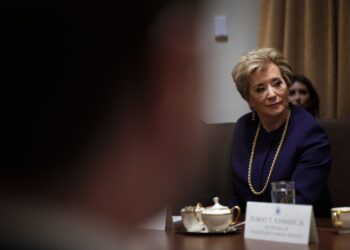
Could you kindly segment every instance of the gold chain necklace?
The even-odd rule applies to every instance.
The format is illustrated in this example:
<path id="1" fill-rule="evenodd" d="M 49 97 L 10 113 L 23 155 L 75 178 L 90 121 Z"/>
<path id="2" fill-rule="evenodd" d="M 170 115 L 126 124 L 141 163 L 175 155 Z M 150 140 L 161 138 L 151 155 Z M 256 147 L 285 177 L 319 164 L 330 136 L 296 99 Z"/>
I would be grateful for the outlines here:
<path id="1" fill-rule="evenodd" d="M 287 118 L 281 138 L 278 146 L 273 159 L 268 176 L 263 188 L 261 191 L 256 191 L 253 186 L 252 184 L 251 177 L 251 173 L 252 165 L 254 157 L 257 140 L 260 131 L 261 123 L 260 121 L 254 138 L 254 139 L 251 152 L 249 161 L 248 174 L 248 184 L 250 189 L 253 194 L 257 195 L 261 195 L 265 191 L 267 187 L 273 171 L 277 159 L 285 137 L 287 131 L 291 113 L 290 109 L 289 108 Z"/>

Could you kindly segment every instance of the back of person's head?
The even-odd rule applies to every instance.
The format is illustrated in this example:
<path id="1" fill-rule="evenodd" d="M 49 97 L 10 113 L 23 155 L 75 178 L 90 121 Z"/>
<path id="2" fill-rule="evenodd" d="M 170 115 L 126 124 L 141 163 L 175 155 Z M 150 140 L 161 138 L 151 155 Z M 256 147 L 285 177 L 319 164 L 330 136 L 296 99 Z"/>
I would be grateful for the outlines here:
<path id="1" fill-rule="evenodd" d="M 22 5 L 9 8 L 2 8 L 0 16 L 1 44 L 0 53 L 2 91 L 2 144 L 6 149 L 1 165 L 0 186 L 5 190 L 16 190 L 20 193 L 46 193 L 58 195 L 65 195 L 71 191 L 73 186 L 84 181 L 84 175 L 90 175 L 90 167 L 100 160 L 97 155 L 105 150 L 105 145 L 109 145 L 110 155 L 118 155 L 121 148 L 126 149 L 133 140 L 133 133 L 146 128 L 148 119 L 159 116 L 154 107 L 159 104 L 160 95 L 167 95 L 167 84 L 162 85 L 156 82 L 179 80 L 177 75 L 172 79 L 165 75 L 168 64 L 156 74 L 155 65 L 167 60 L 168 43 L 173 37 L 164 31 L 164 23 L 173 27 L 167 27 L 178 36 L 183 30 L 183 22 L 176 29 L 173 21 L 183 14 L 189 16 L 184 12 L 168 11 L 169 17 L 162 12 L 167 8 L 182 8 L 169 0 L 156 1 L 99 1 L 92 4 L 75 1 L 25 1 Z M 179 56 L 189 56 L 191 48 L 173 48 Z M 179 39 L 186 40 L 185 35 L 180 34 Z M 174 67 L 173 72 L 179 66 L 173 61 Z M 177 17 L 170 21 L 172 13 Z"/>
<path id="2" fill-rule="evenodd" d="M 118 1 L 113 6 L 80 8 L 67 1 L 63 2 L 56 7 L 54 2 L 43 8 L 38 1 L 30 1 L 16 8 L 2 9 L 1 22 L 2 37 L 1 42 L 1 72 L 2 84 L 6 84 L 5 99 L 8 104 L 5 108 L 10 116 L 3 118 L 8 127 L 8 131 L 3 131 L 10 139 L 7 148 L 13 154 L 8 164 L 2 164 L 2 168 L 9 172 L 16 171 L 16 176 L 30 172 L 35 168 L 42 172 L 53 171 L 53 164 L 61 165 L 77 158 L 88 146 L 90 138 L 101 124 L 102 118 L 109 109 L 113 108 L 113 118 L 111 113 L 103 119 L 122 119 L 121 111 L 127 107 L 125 93 L 136 92 L 141 85 L 121 84 L 123 78 L 135 77 L 131 71 L 137 72 L 148 65 L 140 65 L 138 70 L 136 61 L 143 61 L 147 55 L 145 34 L 152 19 L 156 14 L 156 9 L 161 6 L 158 2 L 151 2 L 131 12 L 135 20 L 126 24 L 125 21 L 130 4 Z M 149 84 L 146 76 L 142 86 Z M 139 99 L 131 96 L 133 102 Z M 141 81 L 129 81 L 135 84 Z"/>

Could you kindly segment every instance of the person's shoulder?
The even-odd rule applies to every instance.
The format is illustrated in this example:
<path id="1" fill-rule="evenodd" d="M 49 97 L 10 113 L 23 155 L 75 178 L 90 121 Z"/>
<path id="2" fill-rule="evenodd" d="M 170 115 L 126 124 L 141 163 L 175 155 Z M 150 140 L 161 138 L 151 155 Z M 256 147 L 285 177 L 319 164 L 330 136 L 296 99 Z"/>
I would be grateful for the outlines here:
<path id="1" fill-rule="evenodd" d="M 236 124 L 246 124 L 248 121 L 252 121 L 252 112 L 248 112 L 250 113 L 247 113 L 242 116 L 237 120 Z"/>
<path id="2" fill-rule="evenodd" d="M 316 118 L 309 113 L 309 112 L 302 108 L 291 104 L 291 109 L 293 117 L 293 127 L 300 132 L 304 131 L 303 132 L 303 134 L 308 133 L 319 133 L 326 134 L 326 133 L 319 123 Z"/>
<path id="3" fill-rule="evenodd" d="M 256 123 L 258 119 L 257 115 L 254 122 L 252 119 L 252 112 L 248 112 L 250 113 L 247 113 L 240 117 L 236 122 L 236 123 L 235 127 L 238 128 L 245 128 L 245 129 L 251 126 L 255 123 Z"/>
<path id="4" fill-rule="evenodd" d="M 293 118 L 294 122 L 298 125 L 303 127 L 308 126 L 319 126 L 318 122 L 317 121 L 309 112 L 302 108 L 298 106 L 292 104 L 290 105 Z"/>
<path id="5" fill-rule="evenodd" d="M 243 135 L 242 131 L 243 132 L 244 130 L 244 133 L 250 133 L 247 131 L 252 131 L 250 130 L 257 127 L 259 123 L 259 119 L 257 115 L 256 114 L 254 121 L 252 118 L 252 112 L 250 112 L 240 117 L 235 124 L 235 132 Z"/>

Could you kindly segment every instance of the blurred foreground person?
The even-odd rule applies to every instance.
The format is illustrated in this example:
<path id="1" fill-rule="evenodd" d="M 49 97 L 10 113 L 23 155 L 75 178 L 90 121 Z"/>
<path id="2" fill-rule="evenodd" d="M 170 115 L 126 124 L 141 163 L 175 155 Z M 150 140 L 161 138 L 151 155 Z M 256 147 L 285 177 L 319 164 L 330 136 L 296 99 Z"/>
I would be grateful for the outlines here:
<path id="1" fill-rule="evenodd" d="M 292 82 L 290 87 L 289 90 L 289 101 L 295 105 L 303 107 L 305 109 L 316 118 L 319 117 L 319 98 L 317 92 L 308 78 L 302 75 L 294 75 L 291 82 Z"/>
<path id="2" fill-rule="evenodd" d="M 196 8 L 194 3 L 183 1 L 158 0 L 138 2 L 136 7 L 133 1 L 100 1 L 90 6 L 74 1 L 44 2 L 30 1 L 14 8 L 0 8 L 1 39 L 2 129 L 1 141 L 4 149 L 1 166 L 0 183 L 0 243 L 2 247 L 41 249 L 117 249 L 122 247 L 121 235 L 129 228 L 155 213 L 171 199 L 190 175 L 188 166 L 196 149 L 200 89 L 197 70 L 197 54 L 195 50 L 194 28 Z"/>

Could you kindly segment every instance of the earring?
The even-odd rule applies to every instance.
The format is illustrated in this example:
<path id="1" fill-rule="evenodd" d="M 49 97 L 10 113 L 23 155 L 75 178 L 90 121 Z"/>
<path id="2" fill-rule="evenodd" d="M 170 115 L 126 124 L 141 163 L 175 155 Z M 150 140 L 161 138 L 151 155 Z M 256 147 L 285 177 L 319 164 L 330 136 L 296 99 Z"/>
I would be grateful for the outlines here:
<path id="1" fill-rule="evenodd" d="M 255 121 L 255 112 L 256 111 L 252 110 L 252 121 Z"/>

